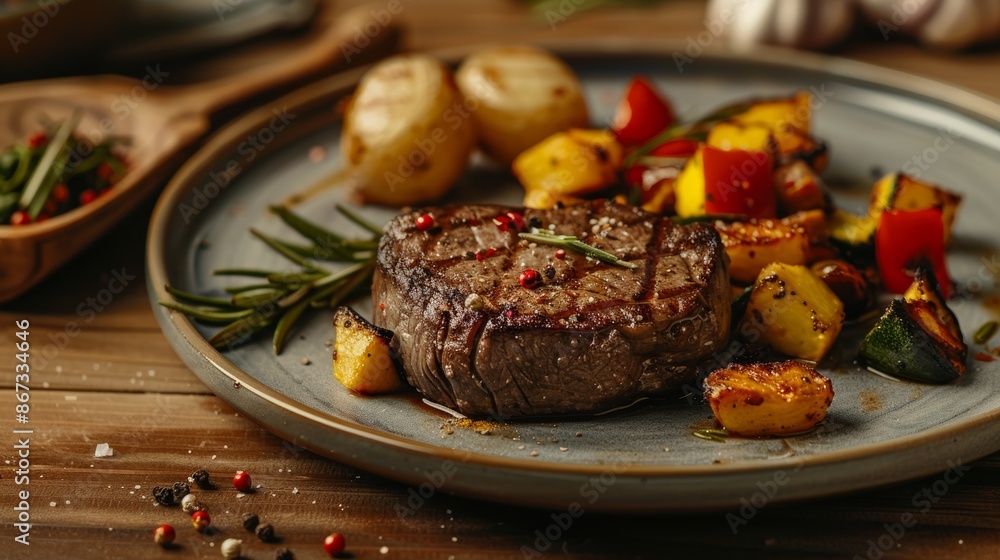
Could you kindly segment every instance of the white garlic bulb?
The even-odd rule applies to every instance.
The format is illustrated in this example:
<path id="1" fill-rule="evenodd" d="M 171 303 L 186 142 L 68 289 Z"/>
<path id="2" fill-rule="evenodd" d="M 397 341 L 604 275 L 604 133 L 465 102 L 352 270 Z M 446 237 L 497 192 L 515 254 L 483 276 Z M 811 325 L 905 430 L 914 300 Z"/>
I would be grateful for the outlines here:
<path id="1" fill-rule="evenodd" d="M 914 36 L 924 43 L 939 48 L 956 50 L 1000 38 L 1000 0 L 888 0 L 859 0 L 864 12 L 887 39 L 896 31 Z"/>
<path id="2" fill-rule="evenodd" d="M 710 30 L 719 28 L 734 49 L 745 50 L 757 45 L 773 45 L 813 49 L 822 49 L 838 43 L 850 32 L 855 20 L 855 6 L 852 0 L 709 0 L 706 23 Z"/>

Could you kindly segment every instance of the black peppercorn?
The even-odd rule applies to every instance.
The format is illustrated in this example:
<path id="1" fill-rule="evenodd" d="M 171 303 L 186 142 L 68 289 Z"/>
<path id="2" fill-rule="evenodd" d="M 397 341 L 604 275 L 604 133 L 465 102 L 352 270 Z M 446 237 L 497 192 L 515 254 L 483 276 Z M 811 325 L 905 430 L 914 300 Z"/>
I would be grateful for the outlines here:
<path id="1" fill-rule="evenodd" d="M 294 555 L 291 550 L 285 548 L 281 548 L 276 551 L 275 556 L 275 560 L 294 560 Z"/>
<path id="2" fill-rule="evenodd" d="M 256 514 L 250 513 L 243 513 L 242 519 L 243 527 L 248 531 L 253 532 L 258 526 L 259 522 L 259 518 Z"/>
<path id="3" fill-rule="evenodd" d="M 172 489 L 173 488 L 157 486 L 153 488 L 152 494 L 156 502 L 164 506 L 173 506 L 178 504 Z"/>
<path id="4" fill-rule="evenodd" d="M 542 227 L 542 223 L 541 219 L 536 216 L 531 216 L 528 220 L 528 227 L 538 229 Z"/>
<path id="5" fill-rule="evenodd" d="M 196 485 L 202 489 L 211 489 L 215 487 L 210 480 L 208 471 L 203 470 L 197 470 L 188 477 L 188 481 Z"/>
<path id="6" fill-rule="evenodd" d="M 257 526 L 255 532 L 256 535 L 261 541 L 266 542 L 272 541 L 274 539 L 275 533 L 272 525 L 268 523 L 262 523 Z"/>
<path id="7" fill-rule="evenodd" d="M 546 277 L 546 278 L 551 279 L 550 280 L 554 278 L 556 271 L 554 267 L 550 265 L 547 265 L 544 269 L 544 273 Z"/>
<path id="8" fill-rule="evenodd" d="M 174 495 L 174 501 L 178 503 L 187 495 L 190 493 L 190 488 L 188 484 L 184 482 L 175 482 L 171 488 Z"/>

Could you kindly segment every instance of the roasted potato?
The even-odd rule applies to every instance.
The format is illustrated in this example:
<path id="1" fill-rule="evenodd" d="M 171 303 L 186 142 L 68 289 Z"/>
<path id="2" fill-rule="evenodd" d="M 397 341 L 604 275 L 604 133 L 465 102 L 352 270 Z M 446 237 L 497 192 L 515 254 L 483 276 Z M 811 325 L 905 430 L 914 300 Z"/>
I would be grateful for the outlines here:
<path id="1" fill-rule="evenodd" d="M 834 395 L 830 381 L 810 367 L 795 361 L 734 365 L 711 373 L 704 384 L 706 397 L 717 419 L 730 433 L 746 436 L 780 436 L 804 432 L 813 428 L 824 419 Z"/>
<path id="2" fill-rule="evenodd" d="M 589 124 L 589 118 L 579 79 L 568 65 L 544 50 L 525 46 L 506 46 L 481 51 L 468 57 L 457 71 L 456 80 L 459 88 L 466 100 L 473 100 L 477 108 L 471 112 L 481 144 L 486 152 L 502 164 L 510 164 L 519 154 L 553 134 L 573 128 L 586 128 Z"/>
<path id="3" fill-rule="evenodd" d="M 762 151 L 771 154 L 778 154 L 778 147 L 769 128 L 762 125 L 750 125 L 725 121 L 714 125 L 709 132 L 706 141 L 707 145 L 725 150 L 731 150 Z"/>
<path id="4" fill-rule="evenodd" d="M 519 155 L 512 165 L 512 170 L 530 196 L 533 191 L 543 191 L 555 198 L 580 195 L 607 187 L 617 181 L 617 172 L 623 157 L 623 149 L 610 131 L 573 129 L 566 132 L 556 133 Z"/>
<path id="5" fill-rule="evenodd" d="M 391 347 L 392 332 L 373 325 L 348 307 L 339 307 L 334 317 L 335 335 L 335 348 L 333 356 L 333 375 L 338 381 L 351 390 L 366 394 L 377 394 L 398 391 L 405 386 L 393 357 L 393 351 Z"/>
<path id="6" fill-rule="evenodd" d="M 818 362 L 826 355 L 842 329 L 845 317 L 842 303 L 830 288 L 806 267 L 773 262 L 761 271 L 751 293 L 746 312 L 738 331 L 741 337 L 751 342 L 762 342 L 787 355 Z"/>
<path id="7" fill-rule="evenodd" d="M 808 232 L 802 226 L 783 223 L 778 220 L 765 219 L 746 222 L 732 222 L 716 221 L 714 225 L 720 236 L 730 260 L 729 273 L 733 281 L 746 284 L 753 282 L 764 267 L 773 262 L 780 262 L 792 264 L 806 264 L 809 246 Z"/>
<path id="8" fill-rule="evenodd" d="M 475 127 L 470 116 L 471 108 L 463 101 L 448 69 L 435 59 L 425 55 L 413 54 L 393 57 L 374 66 L 363 78 L 345 111 L 341 142 L 341 155 L 356 186 L 356 191 L 365 202 L 392 205 L 416 204 L 437 199 L 447 191 L 461 174 L 475 145 Z"/>
<path id="9" fill-rule="evenodd" d="M 732 121 L 746 125 L 765 125 L 773 131 L 791 129 L 806 134 L 810 133 L 811 107 L 811 95 L 805 91 L 800 91 L 787 98 L 758 101 L 752 104 L 748 110 L 733 117 Z"/>

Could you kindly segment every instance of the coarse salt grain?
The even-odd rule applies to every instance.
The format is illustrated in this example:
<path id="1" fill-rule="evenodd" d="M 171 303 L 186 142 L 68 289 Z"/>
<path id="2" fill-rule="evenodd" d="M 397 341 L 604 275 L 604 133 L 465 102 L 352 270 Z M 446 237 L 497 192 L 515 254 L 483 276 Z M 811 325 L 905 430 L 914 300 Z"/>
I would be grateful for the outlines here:
<path id="1" fill-rule="evenodd" d="M 97 444 L 94 454 L 94 456 L 100 458 L 113 456 L 114 450 L 107 443 Z"/>
<path id="2" fill-rule="evenodd" d="M 382 546 L 380 549 L 380 553 L 383 554 L 387 554 L 389 550 L 390 549 L 386 546 Z"/>

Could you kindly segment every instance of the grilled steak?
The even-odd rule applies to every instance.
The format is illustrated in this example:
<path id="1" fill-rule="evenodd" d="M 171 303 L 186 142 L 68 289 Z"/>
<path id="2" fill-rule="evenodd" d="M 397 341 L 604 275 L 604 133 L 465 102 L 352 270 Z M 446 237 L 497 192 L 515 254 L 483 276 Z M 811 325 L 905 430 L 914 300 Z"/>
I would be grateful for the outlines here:
<path id="1" fill-rule="evenodd" d="M 375 325 L 395 331 L 407 380 L 427 398 L 471 416 L 515 417 L 598 412 L 634 401 L 637 397 L 674 390 L 693 380 L 697 363 L 724 345 L 728 333 L 730 317 L 727 259 L 718 235 L 710 225 L 675 226 L 670 220 L 601 200 L 544 211 L 487 205 L 428 208 L 400 215 L 387 226 L 379 247 L 373 287 Z M 500 227 L 492 220 L 511 211 L 521 213 L 527 224 L 561 235 L 575 235 L 589 244 L 638 265 L 635 270 L 598 262 L 570 250 L 560 259 L 556 247 L 531 243 L 518 237 L 515 227 Z M 541 281 L 533 287 L 522 286 L 518 279 L 525 269 L 537 270 Z M 424 232 L 416 227 L 416 219 L 426 212 L 435 218 L 434 227 Z"/>

